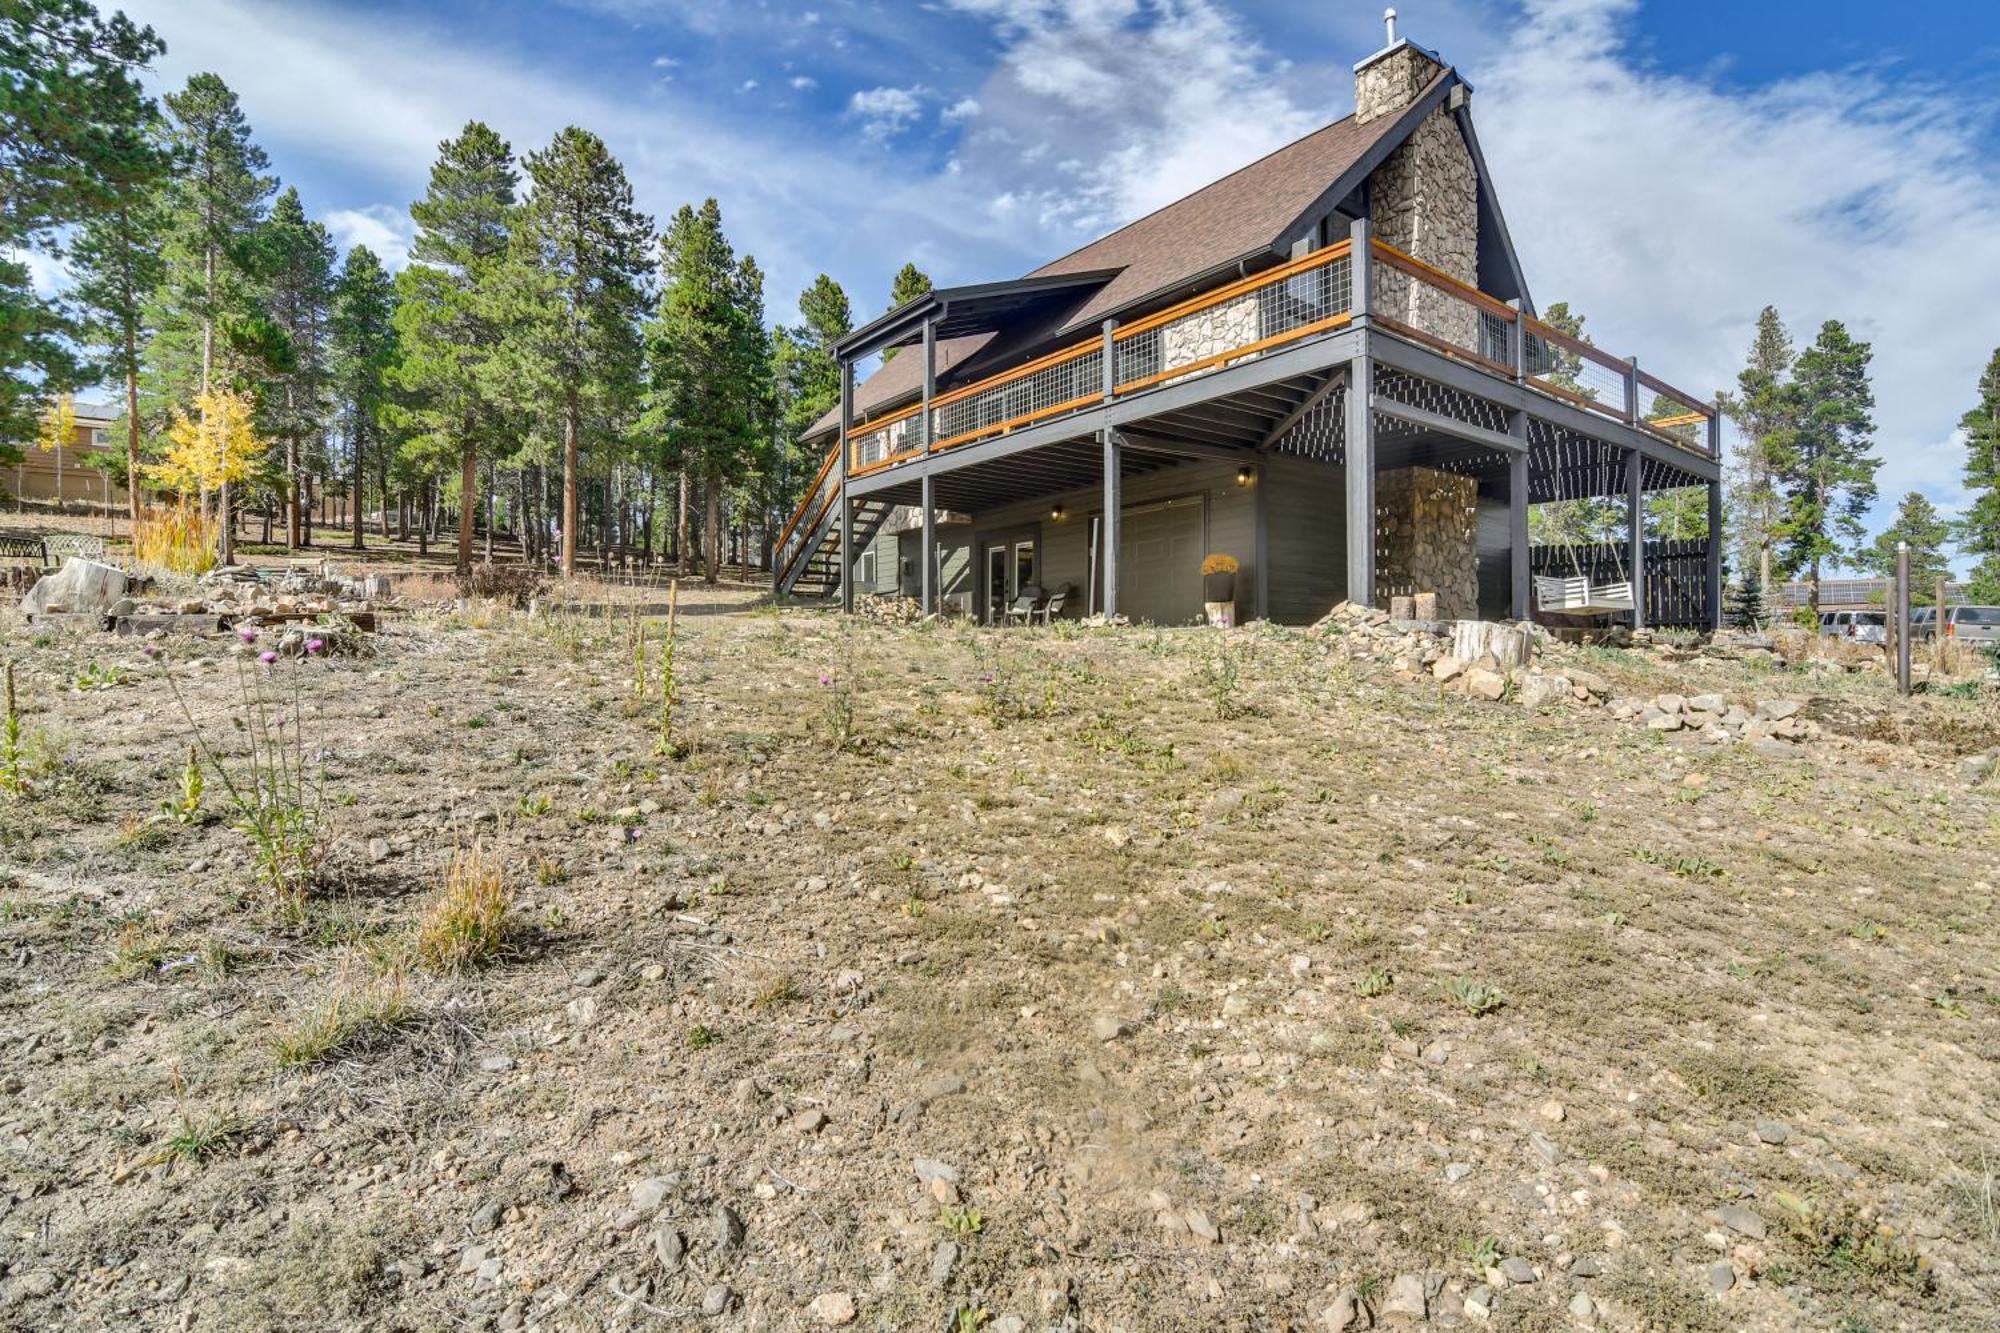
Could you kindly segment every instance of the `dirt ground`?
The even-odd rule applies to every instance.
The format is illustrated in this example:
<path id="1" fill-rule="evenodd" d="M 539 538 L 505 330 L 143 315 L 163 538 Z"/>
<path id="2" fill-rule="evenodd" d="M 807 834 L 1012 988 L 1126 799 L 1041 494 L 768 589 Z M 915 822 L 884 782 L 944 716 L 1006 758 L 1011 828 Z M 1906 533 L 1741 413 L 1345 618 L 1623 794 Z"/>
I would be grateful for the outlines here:
<path id="1" fill-rule="evenodd" d="M 171 640 L 157 662 L 129 641 L 4 626 L 21 704 L 20 791 L 0 800 L 0 1325 L 21 1328 L 214 1329 L 1340 1329 L 1413 1324 L 1528 1329 L 1992 1329 L 2000 1293 L 2000 989 L 1994 946 L 2000 785 L 1959 762 L 1995 732 L 1993 694 L 1892 701 L 1881 679 L 1571 649 L 1625 694 L 1718 690 L 1741 702 L 1798 698 L 1830 734 L 1799 747 L 1696 744 L 1572 705 L 1537 711 L 1440 692 L 1326 632 L 888 627 L 692 590 L 676 643 L 673 754 L 658 755 L 661 622 L 649 622 L 645 696 L 635 693 L 630 623 L 488 610 L 395 618 L 359 652 L 262 667 L 216 640 Z M 171 683 L 213 745 L 241 757 L 239 671 L 262 677 L 324 778 L 332 851 L 299 911 L 273 904 L 212 775 L 197 813 L 173 819 L 189 736 Z M 456 847 L 497 857 L 512 904 L 502 957 L 456 974 L 427 965 L 414 940 Z"/>

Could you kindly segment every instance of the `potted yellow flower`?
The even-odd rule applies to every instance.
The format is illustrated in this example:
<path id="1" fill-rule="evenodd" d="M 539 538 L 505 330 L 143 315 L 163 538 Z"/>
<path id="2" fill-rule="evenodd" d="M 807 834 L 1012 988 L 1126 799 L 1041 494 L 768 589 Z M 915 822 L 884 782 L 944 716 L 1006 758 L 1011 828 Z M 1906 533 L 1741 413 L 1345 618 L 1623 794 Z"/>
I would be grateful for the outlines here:
<path id="1" fill-rule="evenodd" d="M 1240 567 L 1237 558 L 1223 553 L 1210 553 L 1202 563 L 1201 570 L 1204 581 L 1204 601 L 1208 603 L 1232 603 L 1235 599 L 1235 577 Z"/>

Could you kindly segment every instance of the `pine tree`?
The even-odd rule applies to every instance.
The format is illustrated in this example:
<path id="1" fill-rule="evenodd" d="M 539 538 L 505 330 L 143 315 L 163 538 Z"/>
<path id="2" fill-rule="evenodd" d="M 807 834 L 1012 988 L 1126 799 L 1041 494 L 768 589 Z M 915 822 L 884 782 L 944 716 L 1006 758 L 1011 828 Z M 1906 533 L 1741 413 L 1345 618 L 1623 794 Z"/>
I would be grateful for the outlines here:
<path id="1" fill-rule="evenodd" d="M 1762 586 L 1770 586 L 1781 506 L 1777 482 L 1778 470 L 1797 428 L 1800 402 L 1792 380 L 1794 356 L 1791 339 L 1775 307 L 1767 306 L 1759 314 L 1757 330 L 1745 367 L 1739 374 L 1736 394 L 1719 394 L 1720 406 L 1742 435 L 1732 458 L 1729 492 L 1731 522 L 1738 564 L 1757 568 Z"/>
<path id="2" fill-rule="evenodd" d="M 917 268 L 913 262 L 907 262 L 898 270 L 892 282 L 888 308 L 892 311 L 932 291 L 933 283 L 930 277 Z M 882 353 L 885 362 L 898 353 L 899 348 L 887 348 Z"/>
<path id="3" fill-rule="evenodd" d="M 150 28 L 135 26 L 121 13 L 104 20 L 86 0 L 10 0 L 0 8 L 0 455 L 13 462 L 20 455 L 8 441 L 29 437 L 47 395 L 76 387 L 93 373 L 75 354 L 70 341 L 80 330 L 63 304 L 35 292 L 24 256 L 30 252 L 59 253 L 63 229 L 114 210 L 121 196 L 159 174 L 159 154 L 147 131 L 155 110 L 139 84 L 137 72 L 165 48 Z"/>
<path id="4" fill-rule="evenodd" d="M 1783 511 L 1774 531 L 1787 575 L 1808 571 L 1811 609 L 1817 614 L 1823 566 L 1857 547 L 1863 535 L 1862 515 L 1877 496 L 1875 477 L 1880 461 L 1869 452 L 1873 439 L 1873 392 L 1869 381 L 1870 345 L 1853 340 L 1838 320 L 1824 323 L 1813 345 L 1799 355 L 1793 376 L 1799 401 L 1799 421 L 1776 459 L 1775 479 L 1783 499 Z"/>
<path id="5" fill-rule="evenodd" d="M 1571 547 L 1626 540 L 1626 524 L 1623 506 L 1604 496 L 1562 497 L 1530 507 L 1531 544 Z M 1549 364 L 1539 371 L 1539 378 L 1573 393 L 1583 393 L 1578 380 L 1583 358 L 1551 344 L 1545 344 Z M 1593 342 L 1584 330 L 1586 317 L 1572 311 L 1567 302 L 1555 302 L 1542 313 L 1541 321 L 1571 338 L 1586 343 Z"/>
<path id="6" fill-rule="evenodd" d="M 850 303 L 838 283 L 823 273 L 798 298 L 801 322 L 793 328 L 780 328 L 774 336 L 774 378 L 781 447 L 776 501 L 786 511 L 795 506 L 803 489 L 815 474 L 821 460 L 802 449 L 803 438 L 826 413 L 838 408 L 840 387 L 839 365 L 833 347 L 853 329 Z"/>
<path id="7" fill-rule="evenodd" d="M 737 262 L 724 232 L 718 204 L 711 197 L 698 210 L 685 204 L 677 211 L 661 240 L 663 283 L 657 312 L 646 328 L 652 390 L 648 421 L 666 438 L 670 456 L 684 476 L 699 477 L 706 492 L 704 543 L 708 581 L 715 582 L 720 570 L 720 496 L 723 485 L 743 477 L 758 428 L 756 342 L 761 339 L 761 274 L 754 279 Z M 755 312 L 745 307 L 754 298 Z"/>
<path id="8" fill-rule="evenodd" d="M 352 547 L 363 549 L 366 467 L 372 450 L 378 454 L 385 446 L 385 419 L 398 352 L 395 323 L 396 285 L 372 251 L 361 245 L 349 251 L 334 290 L 330 345 L 333 394 L 348 454 L 352 511 Z"/>
<path id="9" fill-rule="evenodd" d="M 500 267 L 492 306 L 505 328 L 494 371 L 526 410 L 542 409 L 560 423 L 563 465 L 562 569 L 566 576 L 575 574 L 581 457 L 587 432 L 598 442 L 629 418 L 638 399 L 643 356 L 637 321 L 646 309 L 653 221 L 635 208 L 626 172 L 596 135 L 572 126 L 560 132 L 547 149 L 528 155 L 525 165 L 534 189 L 517 213 L 506 260 Z"/>
<path id="10" fill-rule="evenodd" d="M 1908 543 L 1911 585 L 1919 597 L 1950 572 L 1944 551 L 1950 535 L 1950 526 L 1927 497 L 1913 490 L 1901 498 L 1894 521 L 1858 554 L 1858 564 L 1880 577 L 1895 578 L 1899 541 Z"/>
<path id="11" fill-rule="evenodd" d="M 322 438 L 328 390 L 327 337 L 332 303 L 336 252 L 324 225 L 307 217 L 296 188 L 285 189 L 256 237 L 257 267 L 263 282 L 266 313 L 284 341 L 279 375 L 266 387 L 267 417 L 273 435 L 283 442 L 282 472 L 277 488 L 285 518 L 287 548 L 295 549 L 305 542 L 302 521 L 308 472 L 305 454 L 308 442 Z"/>
<path id="12" fill-rule="evenodd" d="M 1732 622 L 1739 627 L 1760 628 L 1765 618 L 1764 586 L 1756 570 L 1751 568 L 1746 570 L 1741 580 L 1732 587 L 1732 597 L 1726 608 Z"/>
<path id="13" fill-rule="evenodd" d="M 1978 401 L 1959 421 L 1966 438 L 1967 455 L 1962 476 L 1971 499 L 1966 510 L 1953 527 L 1960 550 L 1977 558 L 1968 590 L 1971 601 L 1982 604 L 2000 603 L 2000 350 L 1994 352 L 1978 382 Z"/>
<path id="14" fill-rule="evenodd" d="M 461 517 L 456 557 L 459 574 L 470 572 L 479 455 L 495 445 L 506 390 L 492 364 L 503 340 L 500 270 L 507 255 L 519 177 L 509 144 L 482 122 L 466 124 L 458 138 L 441 143 L 425 197 L 410 207 L 418 227 L 409 265 L 397 279 L 396 332 L 401 345 L 395 381 L 406 396 L 396 418 L 411 433 L 405 447 L 427 476 L 449 460 L 459 463 Z"/>
<path id="15" fill-rule="evenodd" d="M 166 274 L 158 243 L 165 228 L 162 187 L 172 159 L 163 148 L 156 148 L 150 157 L 151 172 L 131 174 L 108 185 L 104 207 L 81 226 L 70 248 L 69 265 L 74 282 L 71 294 L 81 317 L 80 337 L 99 354 L 96 359 L 106 374 L 116 376 L 123 386 L 126 448 L 122 466 L 131 522 L 140 520 L 141 424 L 139 386 L 143 349 L 152 332 L 147 304 Z M 155 110 L 149 117 L 151 134 L 156 138 L 165 132 Z"/>
<path id="16" fill-rule="evenodd" d="M 168 197 L 169 218 L 164 255 L 168 275 L 156 297 L 154 318 L 163 330 L 148 347 L 157 385 L 172 402 L 187 404 L 244 379 L 252 365 L 274 361 L 270 326 L 258 310 L 253 241 L 276 181 L 265 174 L 269 158 L 255 145 L 235 94 L 214 73 L 192 75 L 183 91 L 165 97 L 177 168 Z M 241 478 L 236 468 L 217 468 L 222 516 L 222 563 L 232 563 L 234 554 L 232 488 Z M 219 430 L 214 437 L 227 442 L 233 433 Z"/>

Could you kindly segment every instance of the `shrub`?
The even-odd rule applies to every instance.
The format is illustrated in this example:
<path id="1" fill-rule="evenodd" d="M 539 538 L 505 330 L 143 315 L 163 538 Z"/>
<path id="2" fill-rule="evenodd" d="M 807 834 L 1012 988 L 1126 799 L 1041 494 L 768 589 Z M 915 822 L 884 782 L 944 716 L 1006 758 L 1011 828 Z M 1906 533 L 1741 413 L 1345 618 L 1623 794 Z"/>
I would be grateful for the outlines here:
<path id="1" fill-rule="evenodd" d="M 1201 572 L 1204 576 L 1218 574 L 1233 574 L 1238 572 L 1240 567 L 1238 560 L 1234 557 L 1224 553 L 1211 553 L 1204 558 L 1201 567 Z"/>
<path id="2" fill-rule="evenodd" d="M 343 980 L 317 1008 L 278 1036 L 275 1042 L 276 1059 L 282 1068 L 304 1067 L 357 1049 L 378 1036 L 409 1024 L 417 1015 L 404 981 L 398 976 L 357 984 Z"/>
<path id="3" fill-rule="evenodd" d="M 507 949 L 515 929 L 511 913 L 512 897 L 498 862 L 477 846 L 455 850 L 437 894 L 419 924 L 416 949 L 419 961 L 428 969 L 442 973 L 456 973 L 476 968 L 496 959 Z"/>
<path id="4" fill-rule="evenodd" d="M 505 602 L 518 608 L 524 608 L 547 588 L 547 580 L 539 570 L 526 564 L 497 564 L 491 561 L 482 561 L 458 580 L 459 591 L 464 596 Z"/>
<path id="5" fill-rule="evenodd" d="M 132 526 L 132 551 L 135 562 L 170 572 L 188 575 L 201 575 L 215 566 L 221 524 L 183 500 L 172 508 L 148 511 Z"/>

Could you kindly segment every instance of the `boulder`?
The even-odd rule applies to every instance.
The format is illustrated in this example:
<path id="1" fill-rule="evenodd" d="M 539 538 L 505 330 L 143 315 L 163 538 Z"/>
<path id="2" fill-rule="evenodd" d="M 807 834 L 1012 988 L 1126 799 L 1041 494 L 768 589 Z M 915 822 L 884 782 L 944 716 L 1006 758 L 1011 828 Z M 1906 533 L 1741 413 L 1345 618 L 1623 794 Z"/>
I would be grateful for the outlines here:
<path id="1" fill-rule="evenodd" d="M 20 610 L 30 615 L 51 611 L 105 614 L 119 601 L 127 596 L 130 581 L 125 573 L 115 567 L 79 557 L 70 557 L 58 573 L 43 576 L 23 599 Z"/>
<path id="2" fill-rule="evenodd" d="M 1463 678 L 1466 692 L 1476 697 L 1496 702 L 1504 696 L 1507 679 L 1495 671 L 1478 667 L 1466 672 Z"/>
<path id="3" fill-rule="evenodd" d="M 1572 683 L 1568 677 L 1561 675 L 1546 675 L 1530 671 L 1520 682 L 1520 701 L 1524 707 L 1533 710 L 1560 703 L 1568 699 L 1571 693 Z"/>

